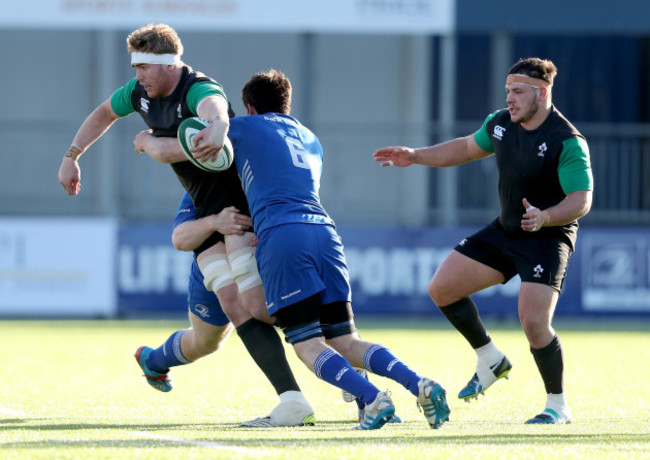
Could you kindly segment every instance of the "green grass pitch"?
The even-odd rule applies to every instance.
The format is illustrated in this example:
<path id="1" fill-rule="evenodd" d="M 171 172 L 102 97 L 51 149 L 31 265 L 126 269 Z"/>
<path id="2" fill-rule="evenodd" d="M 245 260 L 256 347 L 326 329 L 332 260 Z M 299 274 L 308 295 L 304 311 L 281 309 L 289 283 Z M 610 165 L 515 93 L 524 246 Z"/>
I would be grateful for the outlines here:
<path id="1" fill-rule="evenodd" d="M 226 459 L 378 459 L 449 459 L 650 458 L 650 334 L 647 319 L 624 327 L 556 325 L 564 347 L 567 392 L 575 420 L 568 426 L 526 426 L 523 422 L 543 409 L 546 396 L 521 329 L 494 324 L 490 332 L 496 344 L 508 355 L 514 366 L 509 380 L 500 380 L 482 397 L 468 405 L 455 397 L 474 371 L 475 355 L 461 337 L 447 325 L 432 321 L 389 323 L 359 319 L 357 324 L 364 339 L 383 343 L 415 370 L 440 382 L 447 390 L 452 413 L 450 421 L 438 430 L 431 430 L 416 406 L 414 397 L 395 382 L 372 375 L 371 380 L 381 389 L 390 391 L 403 422 L 370 432 L 355 431 L 356 405 L 343 402 L 340 391 L 315 378 L 287 346 L 287 353 L 302 389 L 316 410 L 316 427 L 263 429 L 239 428 L 238 422 L 267 414 L 279 400 L 247 354 L 238 337 L 234 333 L 221 351 L 194 364 L 172 369 L 176 387 L 167 395 L 153 390 L 145 382 L 132 355 L 139 345 L 157 346 L 176 330 L 187 326 L 185 321 L 0 321 L 0 459 Z"/>

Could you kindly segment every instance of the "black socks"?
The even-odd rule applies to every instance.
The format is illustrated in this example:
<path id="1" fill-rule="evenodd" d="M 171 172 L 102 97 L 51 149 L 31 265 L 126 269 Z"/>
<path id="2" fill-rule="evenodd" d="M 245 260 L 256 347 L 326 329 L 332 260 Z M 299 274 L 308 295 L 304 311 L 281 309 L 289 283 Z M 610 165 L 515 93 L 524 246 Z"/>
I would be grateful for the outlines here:
<path id="1" fill-rule="evenodd" d="M 471 298 L 465 297 L 445 307 L 439 307 L 440 311 L 444 314 L 451 323 L 466 339 L 475 350 L 491 342 L 491 339 L 480 318 L 478 310 L 475 304 Z"/>
<path id="2" fill-rule="evenodd" d="M 253 318 L 252 318 L 236 328 L 237 333 L 251 356 L 273 386 L 278 395 L 287 391 L 300 391 L 299 387 L 286 358 L 286 355 L 283 344 L 278 334 L 273 326 Z"/>

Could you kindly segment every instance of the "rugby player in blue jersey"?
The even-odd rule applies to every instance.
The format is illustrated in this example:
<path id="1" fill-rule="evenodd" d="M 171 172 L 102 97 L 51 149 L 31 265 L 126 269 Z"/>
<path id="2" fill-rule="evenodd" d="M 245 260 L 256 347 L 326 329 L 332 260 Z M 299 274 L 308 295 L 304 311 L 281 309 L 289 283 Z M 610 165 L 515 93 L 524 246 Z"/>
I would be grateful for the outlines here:
<path id="1" fill-rule="evenodd" d="M 557 70 L 553 62 L 537 58 L 520 59 L 508 72 L 505 87 L 507 107 L 488 116 L 481 128 L 473 134 L 424 148 L 388 147 L 377 150 L 373 158 L 384 166 L 406 167 L 414 163 L 434 167 L 450 167 L 495 155 L 499 178 L 500 216 L 478 232 L 462 240 L 436 270 L 429 286 L 430 296 L 441 311 L 472 346 L 477 356 L 476 371 L 457 397 L 468 401 L 483 393 L 499 379 L 507 376 L 512 366 L 506 356 L 496 347 L 480 318 L 478 310 L 470 295 L 519 275 L 522 281 L 519 294 L 518 315 L 546 390 L 545 410 L 525 422 L 529 424 L 568 424 L 572 418 L 564 390 L 564 361 L 561 343 L 552 325 L 553 314 L 565 279 L 570 256 L 575 247 L 579 219 L 589 212 L 592 201 L 593 180 L 587 141 L 552 103 L 552 89 Z"/>
<path id="2" fill-rule="evenodd" d="M 191 327 L 174 332 L 159 348 L 142 347 L 138 350 L 148 349 L 145 377 L 154 388 L 163 391 L 172 390 L 169 368 L 191 363 L 219 350 L 228 338 L 234 327 L 252 357 L 276 390 L 281 402 L 268 416 L 257 418 L 241 424 L 247 427 L 261 427 L 313 425 L 315 421 L 312 410 L 300 390 L 287 361 L 282 343 L 277 334 L 256 334 L 254 328 L 248 327 L 253 316 L 242 308 L 229 308 L 226 315 L 215 293 L 205 287 L 204 278 L 194 257 L 188 287 L 188 314 Z M 183 251 L 192 251 L 202 244 L 213 232 L 229 235 L 240 234 L 252 226 L 251 218 L 233 207 L 224 208 L 219 214 L 196 218 L 196 210 L 189 195 L 184 193 L 175 216 L 172 241 L 176 249 Z M 252 348 L 248 334 L 258 335 Z"/>
<path id="3" fill-rule="evenodd" d="M 194 137 L 195 146 L 192 150 L 196 158 L 202 161 L 214 158 L 222 149 L 232 113 L 223 87 L 217 82 L 182 62 L 183 46 L 175 30 L 164 24 L 150 24 L 133 31 L 127 38 L 127 46 L 135 76 L 95 109 L 80 126 L 69 149 L 64 155 L 59 171 L 59 181 L 68 194 L 77 196 L 81 187 L 81 171 L 78 160 L 117 120 L 137 112 L 149 129 L 141 131 L 134 139 L 135 152 L 145 153 L 158 161 L 170 164 L 181 183 L 191 197 L 198 218 L 213 216 L 232 205 L 245 214 L 248 208 L 235 168 L 220 172 L 204 171 L 187 160 L 176 137 L 178 127 L 185 118 L 198 116 L 209 121 L 209 125 Z M 237 329 L 248 350 L 256 350 L 260 356 L 272 362 L 275 357 L 264 345 L 275 336 L 280 341 L 265 307 L 263 285 L 259 276 L 251 242 L 255 235 L 248 231 L 226 235 L 213 231 L 193 250 L 207 288 L 216 294 L 226 313 L 247 311 L 252 317 Z M 154 369 L 147 367 L 152 350 L 148 347 L 138 349 L 135 356 L 150 385 L 162 391 L 171 391 L 172 382 L 164 369 Z M 313 420 L 313 412 L 305 399 L 303 411 L 296 412 L 297 425 L 303 420 Z M 295 384 L 295 393 L 302 395 Z M 238 224 L 238 231 L 245 227 Z"/>
<path id="4" fill-rule="evenodd" d="M 259 240 L 256 253 L 260 275 L 264 283 L 267 306 L 300 358 L 318 377 L 358 398 L 365 405 L 359 429 L 379 429 L 394 415 L 395 409 L 391 398 L 355 371 L 355 366 L 399 382 L 415 396 L 431 428 L 438 428 L 450 418 L 445 390 L 437 383 L 414 372 L 383 346 L 359 339 L 354 323 L 348 271 L 341 241 L 333 221 L 320 203 L 319 193 L 323 156 L 322 147 L 317 137 L 290 115 L 292 88 L 289 80 L 282 72 L 271 70 L 253 75 L 243 88 L 242 97 L 249 116 L 231 119 L 229 135 L 235 151 L 235 164 L 246 194 L 256 234 Z"/>

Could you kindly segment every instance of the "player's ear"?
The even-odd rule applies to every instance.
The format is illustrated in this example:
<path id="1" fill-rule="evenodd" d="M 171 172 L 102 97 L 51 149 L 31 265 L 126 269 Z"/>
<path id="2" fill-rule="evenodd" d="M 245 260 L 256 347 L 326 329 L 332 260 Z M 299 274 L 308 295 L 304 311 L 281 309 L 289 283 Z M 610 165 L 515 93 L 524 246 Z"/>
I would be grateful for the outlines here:
<path id="1" fill-rule="evenodd" d="M 548 96 L 548 88 L 544 87 L 540 87 L 540 98 L 543 99 L 547 98 Z"/>
<path id="2" fill-rule="evenodd" d="M 256 115 L 258 114 L 255 108 L 251 103 L 247 104 L 247 114 L 250 115 Z"/>

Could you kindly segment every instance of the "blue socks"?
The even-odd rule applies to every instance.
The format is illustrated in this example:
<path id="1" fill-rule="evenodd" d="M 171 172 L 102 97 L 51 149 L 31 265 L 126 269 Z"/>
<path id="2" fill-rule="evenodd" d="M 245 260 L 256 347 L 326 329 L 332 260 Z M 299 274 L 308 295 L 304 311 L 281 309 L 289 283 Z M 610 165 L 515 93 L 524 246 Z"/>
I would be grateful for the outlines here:
<path id="1" fill-rule="evenodd" d="M 418 383 L 421 377 L 402 362 L 386 348 L 382 345 L 374 344 L 366 352 L 364 358 L 364 367 L 369 371 L 381 376 L 389 378 L 401 384 L 413 394 L 417 397 L 419 394 Z"/>
<path id="2" fill-rule="evenodd" d="M 180 330 L 175 332 L 165 341 L 163 345 L 153 351 L 148 359 L 147 364 L 150 370 L 164 374 L 168 372 L 170 367 L 178 366 L 191 363 L 183 354 L 181 350 L 181 338 L 185 330 Z"/>
<path id="3" fill-rule="evenodd" d="M 329 347 L 316 358 L 314 365 L 314 372 L 316 376 L 327 382 L 356 396 L 365 407 L 365 404 L 372 403 L 376 398 L 379 390 L 354 369 L 345 358 Z"/>

